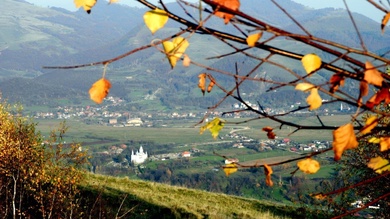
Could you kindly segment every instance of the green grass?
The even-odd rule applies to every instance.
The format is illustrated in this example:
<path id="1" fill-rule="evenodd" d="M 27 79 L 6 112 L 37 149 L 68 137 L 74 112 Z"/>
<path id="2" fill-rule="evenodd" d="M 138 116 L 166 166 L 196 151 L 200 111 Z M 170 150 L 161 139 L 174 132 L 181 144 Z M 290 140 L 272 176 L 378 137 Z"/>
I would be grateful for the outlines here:
<path id="1" fill-rule="evenodd" d="M 296 208 L 282 204 L 260 200 L 249 199 L 217 193 L 213 193 L 180 187 L 150 182 L 122 178 L 88 174 L 85 183 L 82 188 L 82 192 L 92 200 L 95 195 L 97 202 L 105 200 L 106 207 L 110 207 L 112 215 L 116 214 L 121 215 L 128 211 L 125 218 L 213 218 L 217 219 L 228 218 L 262 218 L 266 219 L 281 218 L 317 218 L 313 215 L 304 215 Z M 95 204 L 95 209 L 90 210 L 98 210 Z M 120 207 L 122 200 L 124 204 Z"/>

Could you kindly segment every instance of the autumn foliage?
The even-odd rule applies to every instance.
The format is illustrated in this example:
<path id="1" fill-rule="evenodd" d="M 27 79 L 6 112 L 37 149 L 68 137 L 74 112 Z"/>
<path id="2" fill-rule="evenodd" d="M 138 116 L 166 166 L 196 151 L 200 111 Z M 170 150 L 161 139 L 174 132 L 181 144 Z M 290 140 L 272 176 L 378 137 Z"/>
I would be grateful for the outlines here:
<path id="1" fill-rule="evenodd" d="M 64 133 L 65 127 L 60 127 L 58 131 L 52 133 L 51 139 L 44 143 L 42 137 L 37 132 L 34 123 L 16 114 L 11 114 L 12 108 L 6 104 L 0 103 L 0 184 L 2 188 L 0 192 L 0 216 L 3 218 L 48 218 L 52 217 L 57 218 L 68 218 L 73 216 L 80 217 L 82 212 L 75 197 L 78 193 L 78 185 L 82 181 L 83 173 L 78 169 L 86 163 L 86 153 L 79 151 L 80 145 L 72 144 L 66 147 L 61 142 L 61 137 Z"/>

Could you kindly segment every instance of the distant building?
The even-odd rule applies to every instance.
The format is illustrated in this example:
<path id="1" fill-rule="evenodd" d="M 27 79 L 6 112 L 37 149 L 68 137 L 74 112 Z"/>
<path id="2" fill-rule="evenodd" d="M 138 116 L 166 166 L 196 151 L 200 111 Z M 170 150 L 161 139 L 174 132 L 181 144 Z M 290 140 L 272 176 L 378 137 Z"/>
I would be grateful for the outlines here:
<path id="1" fill-rule="evenodd" d="M 143 125 L 143 120 L 142 122 L 141 118 L 132 118 L 131 120 L 130 118 L 127 122 L 126 126 L 136 126 L 138 127 Z"/>
<path id="2" fill-rule="evenodd" d="M 148 153 L 143 151 L 143 147 L 141 146 L 139 150 L 134 153 L 133 149 L 132 151 L 131 158 L 131 162 L 135 164 L 140 164 L 145 162 L 148 157 Z"/>
<path id="3" fill-rule="evenodd" d="M 181 156 L 184 157 L 190 157 L 191 155 L 192 154 L 188 151 L 183 151 L 185 152 L 182 152 Z"/>

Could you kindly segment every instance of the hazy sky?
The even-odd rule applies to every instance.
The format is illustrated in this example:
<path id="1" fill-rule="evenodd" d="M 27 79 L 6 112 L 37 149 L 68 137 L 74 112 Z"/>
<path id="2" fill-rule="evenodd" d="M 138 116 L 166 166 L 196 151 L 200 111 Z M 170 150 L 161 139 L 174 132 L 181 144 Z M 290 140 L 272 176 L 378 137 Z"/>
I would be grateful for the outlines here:
<path id="1" fill-rule="evenodd" d="M 351 10 L 362 14 L 373 19 L 378 22 L 380 22 L 384 15 L 384 14 L 372 6 L 364 0 L 347 0 L 348 5 Z M 303 5 L 316 9 L 328 7 L 339 8 L 345 8 L 343 0 L 292 0 Z M 72 0 L 26 0 L 36 5 L 45 6 L 43 7 L 50 6 L 61 7 L 72 11 L 76 10 Z M 141 4 L 132 0 L 120 0 L 119 3 L 134 6 L 141 6 Z M 159 0 L 149 0 L 152 2 L 156 2 Z M 166 1 L 167 2 L 171 0 Z"/>

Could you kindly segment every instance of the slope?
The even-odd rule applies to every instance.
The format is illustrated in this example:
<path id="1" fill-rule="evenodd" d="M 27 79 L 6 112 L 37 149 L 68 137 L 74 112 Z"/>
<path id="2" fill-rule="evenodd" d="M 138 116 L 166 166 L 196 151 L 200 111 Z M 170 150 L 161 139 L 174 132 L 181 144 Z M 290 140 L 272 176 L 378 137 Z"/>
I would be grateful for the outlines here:
<path id="1" fill-rule="evenodd" d="M 301 209 L 276 203 L 251 199 L 247 199 L 223 194 L 213 193 L 150 182 L 122 178 L 88 174 L 85 184 L 82 188 L 82 193 L 84 198 L 91 203 L 95 202 L 95 206 L 89 206 L 90 214 L 96 215 L 104 213 L 103 217 L 112 218 L 117 214 L 122 215 L 127 212 L 126 217 L 135 218 L 240 218 L 265 218 L 270 219 L 275 218 L 322 218 L 321 214 L 315 214 L 308 211 L 306 212 Z M 97 206 L 102 206 L 109 207 L 101 211 Z"/>

